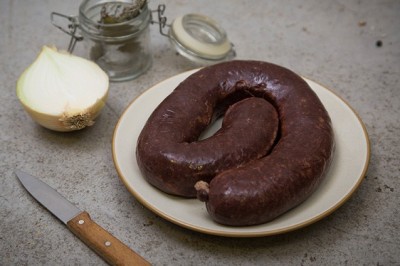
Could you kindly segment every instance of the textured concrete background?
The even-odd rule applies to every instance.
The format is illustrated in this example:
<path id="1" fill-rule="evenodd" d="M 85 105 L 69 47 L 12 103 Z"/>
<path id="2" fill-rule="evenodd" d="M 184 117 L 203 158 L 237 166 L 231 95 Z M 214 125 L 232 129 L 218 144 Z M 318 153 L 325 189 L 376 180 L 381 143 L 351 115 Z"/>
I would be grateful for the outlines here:
<path id="1" fill-rule="evenodd" d="M 14 94 L 17 77 L 35 58 L 43 44 L 53 44 L 61 48 L 67 47 L 68 37 L 51 25 L 49 15 L 52 10 L 71 15 L 77 14 L 80 1 L 28 1 L 0 0 L 0 81 L 2 94 L 0 100 L 1 141 L 0 166 L 0 265 L 103 265 L 103 261 L 72 234 L 67 228 L 32 199 L 16 180 L 13 170 L 20 168 L 40 177 L 81 208 L 87 210 L 96 221 L 155 265 L 400 265 L 399 205 L 400 201 L 399 161 L 400 123 L 400 0 L 346 0 L 328 1 L 312 0 L 302 1 L 292 0 L 246 1 L 210 0 L 196 1 L 182 0 L 168 1 L 166 15 L 171 19 L 181 14 L 195 12 L 206 14 L 218 20 L 226 30 L 237 51 L 238 58 L 263 60 L 280 64 L 323 84 L 348 101 L 365 123 L 371 142 L 371 159 L 368 172 L 360 187 L 344 205 L 328 217 L 306 228 L 282 235 L 252 239 L 238 239 L 210 236 L 184 229 L 157 216 L 142 206 L 127 190 L 119 179 L 112 160 L 111 143 L 114 128 L 123 111 L 134 98 L 150 86 L 193 67 L 171 49 L 168 40 L 158 34 L 157 26 L 152 26 L 152 47 L 154 63 L 150 71 L 133 81 L 112 84 L 107 105 L 93 127 L 77 132 L 65 134 L 52 132 L 37 125 L 25 113 Z M 149 5 L 154 8 L 161 2 L 152 0 Z M 76 54 L 80 53 L 83 46 L 78 44 Z"/>

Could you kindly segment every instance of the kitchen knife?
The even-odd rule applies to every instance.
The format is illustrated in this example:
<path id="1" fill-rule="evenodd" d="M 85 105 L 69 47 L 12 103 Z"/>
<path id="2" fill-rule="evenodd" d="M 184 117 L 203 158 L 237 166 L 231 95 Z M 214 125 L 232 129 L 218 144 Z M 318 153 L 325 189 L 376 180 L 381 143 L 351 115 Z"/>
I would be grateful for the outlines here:
<path id="1" fill-rule="evenodd" d="M 92 220 L 86 211 L 82 211 L 67 200 L 51 187 L 37 178 L 22 171 L 16 169 L 15 173 L 22 184 L 31 195 L 66 225 L 72 232 L 106 261 L 112 265 L 151 265 L 146 260 L 136 253 Z"/>

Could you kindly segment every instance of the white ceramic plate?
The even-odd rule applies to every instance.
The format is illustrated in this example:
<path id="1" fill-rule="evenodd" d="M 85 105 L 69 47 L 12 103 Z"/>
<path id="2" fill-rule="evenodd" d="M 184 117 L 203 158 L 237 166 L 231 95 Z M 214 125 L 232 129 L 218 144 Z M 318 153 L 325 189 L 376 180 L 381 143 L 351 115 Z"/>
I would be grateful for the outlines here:
<path id="1" fill-rule="evenodd" d="M 192 70 L 172 77 L 147 90 L 133 101 L 123 113 L 115 129 L 112 143 L 113 159 L 120 178 L 128 189 L 136 198 L 140 202 L 149 209 L 164 218 L 183 227 L 208 234 L 233 237 L 252 237 L 278 234 L 294 230 L 313 223 L 330 214 L 344 203 L 359 186 L 367 170 L 370 154 L 369 139 L 364 125 L 358 116 L 349 105 L 331 91 L 308 79 L 305 79 L 320 98 L 330 115 L 333 123 L 336 143 L 336 149 L 334 159 L 327 177 L 315 192 L 302 204 L 274 220 L 265 224 L 254 226 L 239 227 L 223 226 L 212 221 L 208 215 L 204 203 L 194 199 L 185 199 L 165 194 L 152 186 L 143 178 L 136 162 L 135 150 L 138 137 L 145 123 L 152 112 L 156 107 L 178 84 L 196 70 Z M 209 133 L 215 131 L 218 126 L 209 128 Z"/>

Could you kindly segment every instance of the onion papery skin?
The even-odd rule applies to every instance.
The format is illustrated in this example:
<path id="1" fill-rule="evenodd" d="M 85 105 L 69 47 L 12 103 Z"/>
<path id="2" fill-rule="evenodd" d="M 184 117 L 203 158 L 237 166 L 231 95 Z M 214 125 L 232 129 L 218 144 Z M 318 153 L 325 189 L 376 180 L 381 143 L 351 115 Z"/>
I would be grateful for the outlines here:
<path id="1" fill-rule="evenodd" d="M 58 115 L 51 115 L 38 112 L 21 102 L 25 110 L 33 120 L 42 126 L 51 130 L 62 132 L 67 132 L 79 130 L 84 128 L 88 126 L 93 126 L 95 118 L 99 115 L 106 102 L 108 94 L 107 93 L 104 97 L 91 107 L 79 113 L 73 114 L 64 114 L 60 116 Z"/>

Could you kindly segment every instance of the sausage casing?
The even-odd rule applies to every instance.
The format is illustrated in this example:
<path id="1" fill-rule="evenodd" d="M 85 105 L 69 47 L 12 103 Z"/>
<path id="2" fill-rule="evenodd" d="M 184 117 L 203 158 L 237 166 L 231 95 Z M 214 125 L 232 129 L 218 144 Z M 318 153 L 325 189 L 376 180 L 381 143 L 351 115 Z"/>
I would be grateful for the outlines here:
<path id="1" fill-rule="evenodd" d="M 326 174 L 329 167 L 334 149 L 334 136 L 330 118 L 321 101 L 304 80 L 290 70 L 270 63 L 257 61 L 233 61 L 219 64 L 201 69 L 184 80 L 157 108 L 150 117 L 139 137 L 137 148 L 137 158 L 140 169 L 149 182 L 167 193 L 191 197 L 197 192 L 192 188 L 197 181 L 202 180 L 209 185 L 196 187 L 200 199 L 206 202 L 207 209 L 212 218 L 219 223 L 237 226 L 259 224 L 269 221 L 298 205 L 311 195 Z M 239 153 L 246 160 L 238 163 L 226 157 L 226 147 L 235 147 L 234 143 L 230 144 L 226 137 L 213 136 L 209 142 L 209 148 L 200 148 L 200 153 L 196 155 L 193 146 L 204 143 L 197 140 L 202 131 L 210 124 L 215 114 L 223 113 L 230 104 L 243 102 L 245 98 L 260 98 L 276 111 L 267 111 L 268 107 L 261 113 L 267 113 L 269 121 L 264 123 L 264 134 L 260 130 L 245 128 L 243 136 L 233 132 L 234 141 L 246 142 L 248 150 Z M 249 117 L 259 117 L 256 111 L 262 109 L 243 107 Z M 212 174 L 197 174 L 207 168 L 206 162 L 217 170 Z M 246 127 L 245 119 L 238 123 L 238 127 Z M 191 144 L 193 148 L 182 148 Z M 252 140 L 251 146 L 247 140 Z"/>

